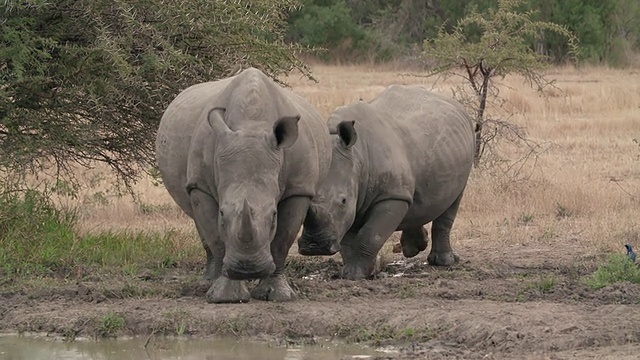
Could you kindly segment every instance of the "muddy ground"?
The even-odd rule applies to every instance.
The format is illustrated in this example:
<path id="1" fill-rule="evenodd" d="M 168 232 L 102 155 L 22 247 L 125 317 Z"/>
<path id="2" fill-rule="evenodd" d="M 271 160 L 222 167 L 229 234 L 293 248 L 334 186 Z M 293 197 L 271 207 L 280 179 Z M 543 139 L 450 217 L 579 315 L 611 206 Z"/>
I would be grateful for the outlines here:
<path id="1" fill-rule="evenodd" d="M 167 335 L 190 335 L 200 337 L 223 335 L 268 340 L 280 345 L 297 344 L 320 344 L 329 339 L 397 350 L 379 359 L 636 359 L 640 358 L 640 285 L 623 283 L 593 291 L 581 281 L 594 271 L 603 254 L 585 252 L 577 240 L 561 245 L 490 245 L 468 242 L 456 245 L 462 261 L 451 269 L 434 268 L 426 265 L 426 253 L 405 261 L 396 253 L 375 280 L 349 281 L 336 279 L 340 260 L 292 256 L 289 261 L 290 280 L 301 298 L 293 303 L 268 303 L 254 300 L 247 304 L 213 305 L 204 301 L 206 289 L 195 286 L 201 270 L 182 266 L 160 270 L 142 270 L 135 274 L 120 277 L 80 272 L 67 277 L 20 281 L 5 278 L 0 280 L 0 332 L 42 332 L 60 336 L 70 340 L 78 336 Z"/>

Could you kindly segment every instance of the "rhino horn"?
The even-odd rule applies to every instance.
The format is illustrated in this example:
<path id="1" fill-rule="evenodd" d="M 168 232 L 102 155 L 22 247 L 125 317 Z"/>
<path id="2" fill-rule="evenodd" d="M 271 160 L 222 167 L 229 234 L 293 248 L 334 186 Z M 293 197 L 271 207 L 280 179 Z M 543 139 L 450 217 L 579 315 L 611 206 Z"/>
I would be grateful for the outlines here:
<path id="1" fill-rule="evenodd" d="M 255 237 L 255 232 L 253 228 L 252 220 L 251 215 L 251 209 L 249 204 L 246 198 L 243 203 L 242 216 L 242 220 L 241 225 L 242 227 L 241 232 L 246 235 L 244 239 L 248 241 L 252 241 Z"/>
<path id="2" fill-rule="evenodd" d="M 211 127 L 215 133 L 226 133 L 231 131 L 227 125 L 224 121 L 224 113 L 227 109 L 216 107 L 208 111 L 207 119 Z"/>

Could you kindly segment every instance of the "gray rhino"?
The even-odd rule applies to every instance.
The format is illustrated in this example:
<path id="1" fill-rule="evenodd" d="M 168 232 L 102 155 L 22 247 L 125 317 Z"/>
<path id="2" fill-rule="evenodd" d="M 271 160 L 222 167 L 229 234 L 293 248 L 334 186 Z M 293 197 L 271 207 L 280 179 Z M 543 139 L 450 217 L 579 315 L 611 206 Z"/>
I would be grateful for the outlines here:
<path id="1" fill-rule="evenodd" d="M 330 165 L 331 149 L 330 136 L 325 121 L 309 102 L 279 85 L 259 70 L 250 67 L 235 76 L 221 80 L 194 85 L 181 92 L 166 109 L 160 123 L 156 141 L 157 163 L 164 185 L 174 200 L 194 221 L 204 247 L 207 259 L 204 280 L 212 283 L 206 295 L 207 302 L 248 302 L 251 297 L 264 300 L 287 301 L 296 298 L 283 273 L 286 257 L 300 228 L 311 201 L 321 181 L 326 177 Z M 260 279 L 259 284 L 249 293 L 245 283 L 246 279 Z"/>
<path id="2" fill-rule="evenodd" d="M 343 261 L 342 277 L 349 279 L 361 279 L 372 275 L 377 254 L 393 231 L 402 231 L 401 242 L 403 255 L 411 258 L 427 248 L 428 239 L 424 225 L 432 221 L 432 245 L 428 260 L 432 265 L 449 266 L 459 260 L 450 247 L 450 232 L 474 161 L 475 137 L 473 122 L 463 107 L 455 101 L 432 92 L 421 86 L 404 86 L 392 85 L 370 102 L 359 102 L 338 108 L 330 116 L 328 125 L 334 137 L 332 161 L 329 175 L 314 198 L 304 222 L 303 234 L 298 241 L 299 253 L 303 255 L 330 255 L 340 251 Z"/>

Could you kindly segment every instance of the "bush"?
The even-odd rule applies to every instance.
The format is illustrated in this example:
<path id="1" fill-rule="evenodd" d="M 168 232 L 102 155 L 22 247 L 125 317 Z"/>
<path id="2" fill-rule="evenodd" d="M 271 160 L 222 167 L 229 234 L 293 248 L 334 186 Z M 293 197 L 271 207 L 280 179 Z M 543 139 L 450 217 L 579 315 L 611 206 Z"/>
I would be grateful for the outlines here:
<path id="1" fill-rule="evenodd" d="M 640 268 L 635 264 L 624 254 L 612 254 L 606 263 L 598 267 L 595 273 L 584 281 L 587 285 L 594 289 L 599 289 L 615 283 L 622 282 L 640 283 Z"/>
<path id="2" fill-rule="evenodd" d="M 63 249 L 69 249 L 77 237 L 74 228 L 77 218 L 74 211 L 61 211 L 56 209 L 46 194 L 33 190 L 17 190 L 13 189 L 0 194 L 0 262 L 7 273 L 19 273 L 41 272 L 53 269 L 61 265 Z"/>
<path id="3" fill-rule="evenodd" d="M 369 43 L 367 34 L 364 29 L 357 24 L 351 16 L 349 8 L 343 0 L 339 0 L 323 6 L 312 0 L 305 0 L 301 10 L 294 12 L 289 20 L 290 26 L 287 40 L 311 47 L 320 47 L 330 50 L 330 53 L 324 53 L 320 55 L 326 60 L 332 57 L 352 55 L 357 52 L 361 52 L 367 48 Z"/>

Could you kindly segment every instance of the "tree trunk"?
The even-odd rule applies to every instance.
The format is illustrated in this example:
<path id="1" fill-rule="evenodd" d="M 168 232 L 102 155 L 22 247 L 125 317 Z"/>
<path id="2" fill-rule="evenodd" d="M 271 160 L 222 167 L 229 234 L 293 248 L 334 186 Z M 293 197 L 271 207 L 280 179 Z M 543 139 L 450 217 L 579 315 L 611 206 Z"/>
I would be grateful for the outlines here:
<path id="1" fill-rule="evenodd" d="M 481 121 L 476 123 L 475 134 L 475 146 L 474 165 L 476 168 L 479 164 L 481 156 L 482 144 L 482 129 L 483 125 Z"/>
<path id="2" fill-rule="evenodd" d="M 480 71 L 483 77 L 483 81 L 480 90 L 479 108 L 477 113 L 476 120 L 475 136 L 476 138 L 476 146 L 474 160 L 474 165 L 477 167 L 479 164 L 483 151 L 483 145 L 482 132 L 484 120 L 484 113 L 486 109 L 487 96 L 488 94 L 489 80 L 493 73 L 491 68 L 485 68 L 481 66 Z"/>

